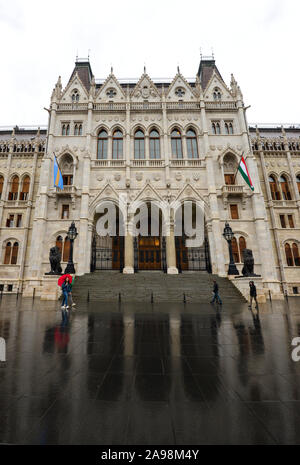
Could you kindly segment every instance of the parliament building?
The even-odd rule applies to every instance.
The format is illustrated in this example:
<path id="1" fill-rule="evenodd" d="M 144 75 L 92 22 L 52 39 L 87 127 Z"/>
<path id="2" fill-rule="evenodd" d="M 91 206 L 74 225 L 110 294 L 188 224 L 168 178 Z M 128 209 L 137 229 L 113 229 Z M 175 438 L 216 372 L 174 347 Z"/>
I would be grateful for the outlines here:
<path id="1" fill-rule="evenodd" d="M 281 298 L 284 294 L 300 296 L 300 126 L 277 125 L 249 126 L 241 89 L 232 74 L 230 83 L 225 83 L 212 57 L 202 57 L 195 79 L 185 78 L 178 69 L 174 79 L 153 79 L 145 71 L 139 79 L 118 80 L 112 71 L 106 79 L 95 79 L 89 59 L 77 59 L 68 83 L 63 87 L 60 76 L 51 95 L 47 128 L 0 128 L 0 292 L 21 293 L 25 296 L 41 295 L 45 273 L 50 272 L 49 251 L 54 245 L 60 249 L 62 269 L 66 268 L 71 245 L 67 235 L 70 224 L 74 220 L 78 233 L 74 246 L 74 263 L 78 276 L 100 270 L 118 270 L 124 273 L 134 273 L 141 270 L 157 270 L 172 274 L 205 271 L 226 278 L 229 261 L 228 245 L 222 235 L 226 221 L 230 224 L 234 234 L 232 245 L 234 260 L 240 275 L 243 267 L 243 252 L 245 248 L 252 250 L 255 263 L 255 273 L 261 276 L 261 285 L 266 297 Z M 168 202 L 201 202 L 204 206 L 204 241 L 200 247 L 188 247 L 185 235 L 175 236 L 172 220 L 160 213 L 158 230 L 154 236 L 132 236 L 128 228 L 127 234 L 101 237 L 97 234 L 96 223 L 100 215 L 98 206 L 109 201 L 117 206 L 117 223 L 122 222 L 123 214 L 118 208 L 120 196 L 131 202 L 159 203 Z M 254 187 L 253 192 L 236 170 L 243 153 Z M 53 175 L 54 154 L 57 158 L 63 177 L 64 189 L 54 188 Z M 168 220 L 169 234 L 164 236 L 164 224 Z M 125 230 L 130 222 L 129 214 L 125 222 Z M 149 224 L 151 220 L 151 211 L 149 207 Z"/>

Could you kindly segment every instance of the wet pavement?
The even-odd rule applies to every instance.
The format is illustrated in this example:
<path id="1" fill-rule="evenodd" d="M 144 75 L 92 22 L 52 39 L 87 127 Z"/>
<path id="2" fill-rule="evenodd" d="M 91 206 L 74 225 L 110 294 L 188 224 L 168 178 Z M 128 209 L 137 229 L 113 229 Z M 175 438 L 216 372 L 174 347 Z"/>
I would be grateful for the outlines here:
<path id="1" fill-rule="evenodd" d="M 0 443 L 17 444 L 123 444 L 138 445 L 259 444 L 300 444 L 300 363 L 291 360 L 292 338 L 300 335 L 300 299 L 261 305 L 258 319 L 249 311 L 246 304 L 225 304 L 221 310 L 209 304 L 134 304 L 88 303 L 72 312 L 67 321 L 63 321 L 58 303 L 18 298 L 12 295 L 3 297 L 0 303 L 0 334 L 6 341 L 7 352 L 6 362 L 0 362 Z"/>

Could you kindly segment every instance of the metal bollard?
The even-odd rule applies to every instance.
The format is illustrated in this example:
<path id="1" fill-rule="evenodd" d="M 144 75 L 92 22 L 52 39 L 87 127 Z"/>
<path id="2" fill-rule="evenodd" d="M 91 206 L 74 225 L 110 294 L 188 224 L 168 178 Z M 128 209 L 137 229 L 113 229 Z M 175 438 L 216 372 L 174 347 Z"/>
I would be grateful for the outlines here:
<path id="1" fill-rule="evenodd" d="M 35 287 L 33 290 L 33 301 L 35 298 Z"/>
<path id="2" fill-rule="evenodd" d="M 118 301 L 121 302 L 121 293 L 119 291 Z"/>
<path id="3" fill-rule="evenodd" d="M 91 301 L 90 300 L 90 294 L 88 289 L 87 302 Z"/>
<path id="4" fill-rule="evenodd" d="M 19 294 L 19 289 L 17 289 L 16 299 L 18 300 Z"/>
<path id="5" fill-rule="evenodd" d="M 271 303 L 272 301 L 271 292 L 269 288 L 269 299 Z"/>
<path id="6" fill-rule="evenodd" d="M 288 302 L 288 294 L 286 289 L 285 291 L 285 297 Z"/>
<path id="7" fill-rule="evenodd" d="M 186 296 L 184 292 L 183 295 L 183 303 L 186 303 Z"/>
<path id="8" fill-rule="evenodd" d="M 153 292 L 151 292 L 151 303 L 155 302 L 154 301 L 153 296 Z"/>

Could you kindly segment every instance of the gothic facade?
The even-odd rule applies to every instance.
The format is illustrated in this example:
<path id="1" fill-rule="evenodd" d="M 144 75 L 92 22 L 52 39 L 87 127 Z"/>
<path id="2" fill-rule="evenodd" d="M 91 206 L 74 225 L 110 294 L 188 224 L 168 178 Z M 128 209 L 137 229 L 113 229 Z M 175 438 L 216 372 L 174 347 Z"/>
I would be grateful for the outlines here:
<path id="1" fill-rule="evenodd" d="M 69 224 L 74 220 L 79 234 L 74 243 L 74 261 L 77 273 L 81 275 L 97 269 L 118 269 L 127 274 L 139 270 L 159 269 L 169 273 L 203 270 L 226 277 L 229 259 L 228 246 L 222 235 L 225 223 L 229 222 L 234 233 L 233 256 L 240 274 L 243 266 L 243 249 L 252 249 L 255 262 L 255 272 L 261 276 L 263 291 L 279 298 L 284 292 L 297 295 L 300 288 L 300 128 L 248 127 L 241 89 L 232 75 L 229 87 L 224 81 L 212 57 L 201 60 L 195 79 L 187 79 L 178 71 L 173 80 L 152 80 L 145 70 L 139 80 L 118 81 L 112 70 L 106 80 L 95 80 L 89 61 L 79 59 L 65 88 L 59 79 L 52 92 L 47 129 L 0 129 L 0 242 L 2 246 L 0 261 L 0 287 L 5 292 L 21 292 L 25 295 L 41 294 L 45 272 L 49 272 L 49 248 L 56 245 L 61 249 L 63 269 L 68 260 L 70 245 L 67 235 Z M 117 204 L 121 194 L 127 201 L 162 202 L 203 202 L 205 214 L 205 239 L 203 247 L 193 250 L 185 245 L 185 237 L 175 237 L 172 219 L 169 223 L 169 234 L 164 237 L 161 225 L 155 237 L 135 238 L 130 233 L 130 226 L 125 237 L 98 237 L 95 228 L 100 204 L 108 200 Z M 254 187 L 253 193 L 236 171 L 242 152 L 245 157 Z M 55 153 L 64 178 L 64 187 L 61 191 L 53 186 L 53 161 Z M 129 214 L 125 226 L 126 231 L 131 220 Z M 122 215 L 117 213 L 119 223 Z"/>

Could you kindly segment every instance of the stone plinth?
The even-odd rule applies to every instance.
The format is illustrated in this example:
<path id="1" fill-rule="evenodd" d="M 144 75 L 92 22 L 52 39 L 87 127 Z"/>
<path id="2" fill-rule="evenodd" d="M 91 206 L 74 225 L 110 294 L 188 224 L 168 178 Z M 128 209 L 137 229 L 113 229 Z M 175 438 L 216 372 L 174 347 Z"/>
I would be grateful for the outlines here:
<path id="1" fill-rule="evenodd" d="M 271 293 L 271 298 L 274 300 L 282 300 L 283 296 L 280 291 L 280 286 L 278 281 L 270 282 L 265 281 L 262 277 L 238 277 L 240 278 L 233 277 L 229 277 L 235 286 L 243 295 L 249 302 L 250 300 L 250 293 L 249 282 L 253 281 L 256 287 L 257 291 L 257 299 L 258 303 L 264 303 L 269 297 L 269 290 Z"/>
<path id="2" fill-rule="evenodd" d="M 40 296 L 41 300 L 58 300 L 58 299 L 61 294 L 61 289 L 58 285 L 57 283 L 59 276 L 60 275 L 44 275 L 42 279 L 42 287 L 41 294 Z"/>

